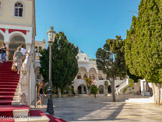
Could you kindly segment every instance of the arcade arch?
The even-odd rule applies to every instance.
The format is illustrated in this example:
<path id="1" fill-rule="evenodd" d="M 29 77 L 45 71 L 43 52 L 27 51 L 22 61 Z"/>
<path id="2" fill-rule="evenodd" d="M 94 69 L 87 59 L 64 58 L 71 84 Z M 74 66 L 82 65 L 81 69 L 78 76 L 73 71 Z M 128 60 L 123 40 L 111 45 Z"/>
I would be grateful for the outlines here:
<path id="1" fill-rule="evenodd" d="M 11 35 L 9 46 L 9 60 L 12 60 L 13 59 L 13 55 L 14 53 L 20 45 L 24 45 L 24 48 L 26 48 L 25 42 L 25 38 L 21 35 L 20 34 L 16 34 L 12 36 Z"/>
<path id="2" fill-rule="evenodd" d="M 96 80 L 97 78 L 97 73 L 95 68 L 91 68 L 89 71 L 89 76 L 92 80 Z"/>
<path id="3" fill-rule="evenodd" d="M 86 69 L 87 68 L 81 67 L 79 67 L 78 76 L 77 74 L 77 79 L 81 79 L 87 77 L 88 77 L 88 73 Z"/>
<path id="4" fill-rule="evenodd" d="M 83 84 L 82 84 L 78 86 L 78 94 L 87 94 L 86 90 L 86 86 Z"/>

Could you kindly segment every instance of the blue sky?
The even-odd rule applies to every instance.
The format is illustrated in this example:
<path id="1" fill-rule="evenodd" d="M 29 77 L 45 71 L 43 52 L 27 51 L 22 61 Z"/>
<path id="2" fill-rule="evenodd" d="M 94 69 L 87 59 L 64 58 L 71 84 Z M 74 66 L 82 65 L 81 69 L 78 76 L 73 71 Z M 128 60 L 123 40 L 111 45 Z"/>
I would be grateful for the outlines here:
<path id="1" fill-rule="evenodd" d="M 36 21 L 37 31 L 36 40 L 41 40 L 46 39 L 47 41 L 47 36 L 46 32 L 48 31 L 50 26 L 54 26 L 54 28 L 57 33 L 61 31 L 64 32 L 70 42 L 73 43 L 78 46 L 80 50 L 86 53 L 91 57 L 89 58 L 96 58 L 95 54 L 98 48 L 103 46 L 108 38 L 115 38 L 116 35 L 121 35 L 124 40 L 126 37 L 126 31 L 130 28 L 132 17 L 133 15 L 137 15 L 136 12 L 138 12 L 138 6 L 140 2 L 140 0 L 36 0 Z"/>

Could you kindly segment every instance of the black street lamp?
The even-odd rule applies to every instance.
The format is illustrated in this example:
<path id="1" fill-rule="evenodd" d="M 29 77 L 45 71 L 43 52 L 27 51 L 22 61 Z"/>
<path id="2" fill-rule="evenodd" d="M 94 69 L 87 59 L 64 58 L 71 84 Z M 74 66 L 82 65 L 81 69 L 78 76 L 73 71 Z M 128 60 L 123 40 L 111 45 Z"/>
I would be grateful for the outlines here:
<path id="1" fill-rule="evenodd" d="M 52 97 L 52 77 L 51 73 L 52 69 L 52 48 L 51 50 L 52 46 L 53 42 L 54 44 L 56 33 L 53 29 L 55 27 L 50 27 L 50 29 L 47 33 L 48 38 L 49 52 L 49 81 L 48 96 L 48 100 L 46 113 L 47 112 L 50 114 L 54 114 L 53 102 Z"/>

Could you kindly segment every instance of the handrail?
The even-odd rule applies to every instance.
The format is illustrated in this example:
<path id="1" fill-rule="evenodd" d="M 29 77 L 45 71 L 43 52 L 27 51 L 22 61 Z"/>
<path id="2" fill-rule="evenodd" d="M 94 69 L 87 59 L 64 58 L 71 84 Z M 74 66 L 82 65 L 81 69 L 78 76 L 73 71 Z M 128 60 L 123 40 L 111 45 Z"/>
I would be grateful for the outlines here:
<path id="1" fill-rule="evenodd" d="M 129 81 L 129 76 L 124 83 L 123 81 L 122 83 L 117 89 L 116 87 L 116 92 L 118 95 L 121 90 L 122 89 L 126 87 L 127 85 L 128 87 Z"/>
<path id="2" fill-rule="evenodd" d="M 30 106 L 32 101 L 34 100 L 35 96 L 36 95 L 31 93 L 35 91 L 35 86 L 32 84 L 35 84 L 35 80 L 34 69 L 32 59 L 31 51 L 30 50 L 28 54 L 27 54 L 25 59 L 22 65 L 20 73 L 19 89 L 19 94 L 21 101 L 20 99 L 20 104 L 24 105 L 28 105 Z"/>

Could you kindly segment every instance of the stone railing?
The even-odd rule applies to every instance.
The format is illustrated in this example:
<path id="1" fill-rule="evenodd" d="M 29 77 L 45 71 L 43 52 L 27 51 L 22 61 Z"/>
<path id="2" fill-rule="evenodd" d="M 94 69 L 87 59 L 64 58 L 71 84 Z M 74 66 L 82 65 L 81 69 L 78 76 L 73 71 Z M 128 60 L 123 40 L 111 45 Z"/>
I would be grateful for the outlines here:
<path id="1" fill-rule="evenodd" d="M 122 93 L 122 91 L 125 87 L 129 85 L 129 78 L 130 77 L 126 78 L 125 82 L 124 82 L 121 84 L 120 85 L 117 89 L 116 87 L 116 93 L 117 95 Z"/>
<path id="2" fill-rule="evenodd" d="M 35 98 L 35 81 L 36 83 L 35 79 L 34 68 L 33 63 L 34 63 L 32 59 L 32 55 L 29 50 L 29 54 L 27 54 L 26 58 L 22 65 L 20 74 L 19 87 L 18 85 L 19 89 L 20 104 L 23 105 L 29 105 L 29 107 L 34 100 Z"/>

